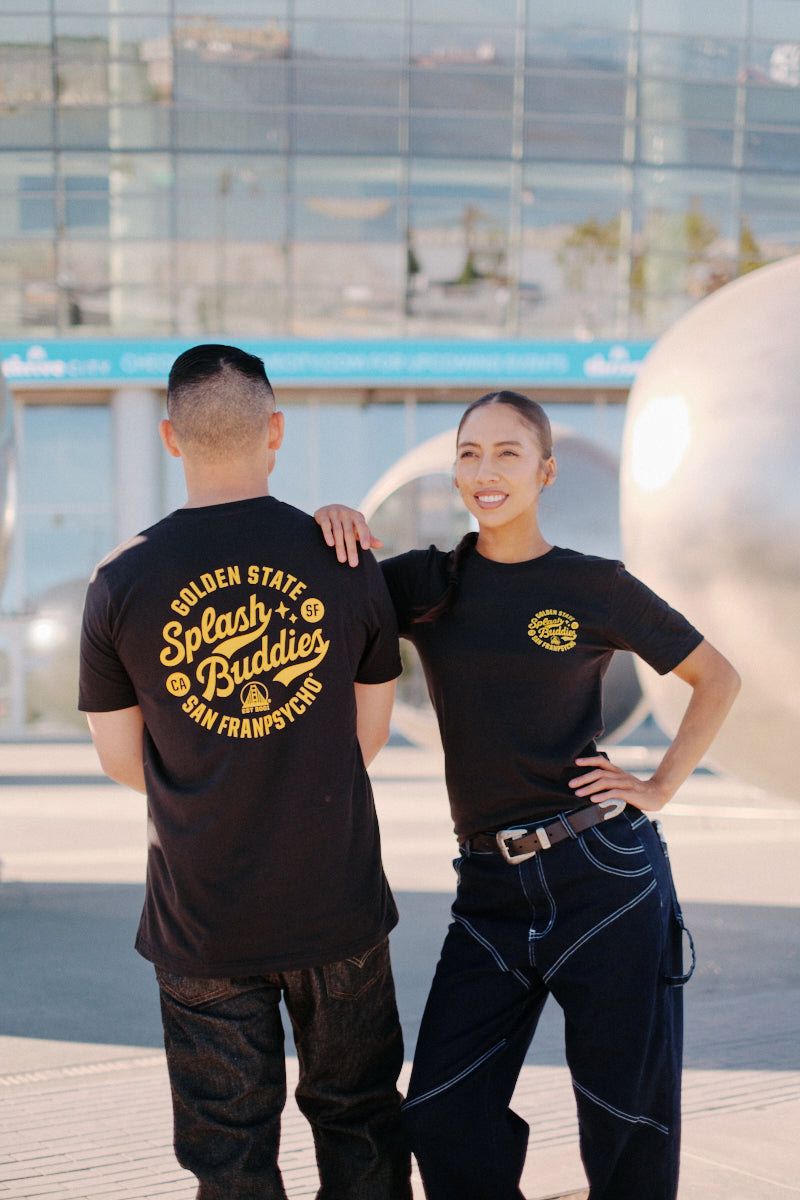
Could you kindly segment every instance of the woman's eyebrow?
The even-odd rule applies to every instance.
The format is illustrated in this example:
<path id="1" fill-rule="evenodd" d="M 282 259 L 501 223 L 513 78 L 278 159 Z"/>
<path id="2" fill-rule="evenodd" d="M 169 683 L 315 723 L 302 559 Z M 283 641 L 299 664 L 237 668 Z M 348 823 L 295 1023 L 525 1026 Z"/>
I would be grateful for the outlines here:
<path id="1" fill-rule="evenodd" d="M 507 439 L 493 443 L 496 446 L 523 446 L 520 441 L 513 439 Z M 465 440 L 458 443 L 458 449 L 465 447 L 475 447 L 480 445 L 480 443 Z"/>

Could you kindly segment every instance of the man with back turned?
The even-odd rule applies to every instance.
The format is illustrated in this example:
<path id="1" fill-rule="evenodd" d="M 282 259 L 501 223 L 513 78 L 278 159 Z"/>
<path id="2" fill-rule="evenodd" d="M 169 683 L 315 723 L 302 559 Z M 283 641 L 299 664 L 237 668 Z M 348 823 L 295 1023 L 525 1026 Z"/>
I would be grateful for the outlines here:
<path id="1" fill-rule="evenodd" d="M 177 1159 L 198 1177 L 197 1200 L 285 1200 L 276 1156 L 286 1085 L 280 998 L 291 1018 L 299 1062 L 298 1104 L 312 1126 L 324 1200 L 410 1200 L 409 1156 L 400 1131 L 396 1079 L 404 1057 L 386 936 L 398 917 L 381 865 L 377 823 L 366 765 L 387 739 L 395 679 L 400 670 L 394 612 L 376 562 L 365 554 L 356 570 L 335 562 L 312 518 L 270 496 L 268 481 L 284 431 L 262 360 L 234 347 L 202 344 L 182 354 L 172 366 L 161 436 L 168 453 L 183 460 L 188 503 L 112 552 L 96 569 L 87 593 L 82 636 L 80 701 L 105 773 L 147 795 L 149 839 L 146 896 L 135 946 L 156 967 L 172 1091 Z"/>

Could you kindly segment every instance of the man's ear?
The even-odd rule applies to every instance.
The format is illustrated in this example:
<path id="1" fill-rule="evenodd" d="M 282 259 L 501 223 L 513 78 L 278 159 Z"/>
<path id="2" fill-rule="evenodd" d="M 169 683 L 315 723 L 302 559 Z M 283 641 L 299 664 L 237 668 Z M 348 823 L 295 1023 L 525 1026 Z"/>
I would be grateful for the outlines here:
<path id="1" fill-rule="evenodd" d="M 283 440 L 285 425 L 285 418 L 283 413 L 279 411 L 275 411 L 269 418 L 268 435 L 268 446 L 270 450 L 277 451 L 280 447 Z"/>
<path id="2" fill-rule="evenodd" d="M 180 450 L 175 439 L 175 433 L 171 422 L 167 417 L 159 423 L 159 433 L 163 443 L 168 453 L 173 457 L 178 458 L 182 457 Z"/>

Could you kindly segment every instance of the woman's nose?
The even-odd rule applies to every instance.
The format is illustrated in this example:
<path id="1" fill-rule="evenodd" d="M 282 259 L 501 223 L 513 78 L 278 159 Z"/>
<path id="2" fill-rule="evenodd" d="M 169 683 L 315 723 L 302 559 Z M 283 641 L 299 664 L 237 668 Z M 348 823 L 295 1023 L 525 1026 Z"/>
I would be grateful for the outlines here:
<path id="1" fill-rule="evenodd" d="M 477 479 L 481 481 L 496 479 L 498 474 L 495 462 L 493 456 L 486 455 L 481 458 L 478 464 Z"/>

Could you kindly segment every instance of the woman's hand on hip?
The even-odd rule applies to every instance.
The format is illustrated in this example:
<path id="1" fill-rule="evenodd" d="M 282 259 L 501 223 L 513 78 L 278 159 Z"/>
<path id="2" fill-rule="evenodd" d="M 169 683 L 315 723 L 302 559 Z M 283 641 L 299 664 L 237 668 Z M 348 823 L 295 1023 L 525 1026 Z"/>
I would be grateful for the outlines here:
<path id="1" fill-rule="evenodd" d="M 577 797 L 597 803 L 610 800 L 619 800 L 647 812 L 661 811 L 673 794 L 668 792 L 654 779 L 642 780 L 616 765 L 603 755 L 575 759 L 576 766 L 589 768 L 586 773 L 570 780 L 569 784 Z"/>

